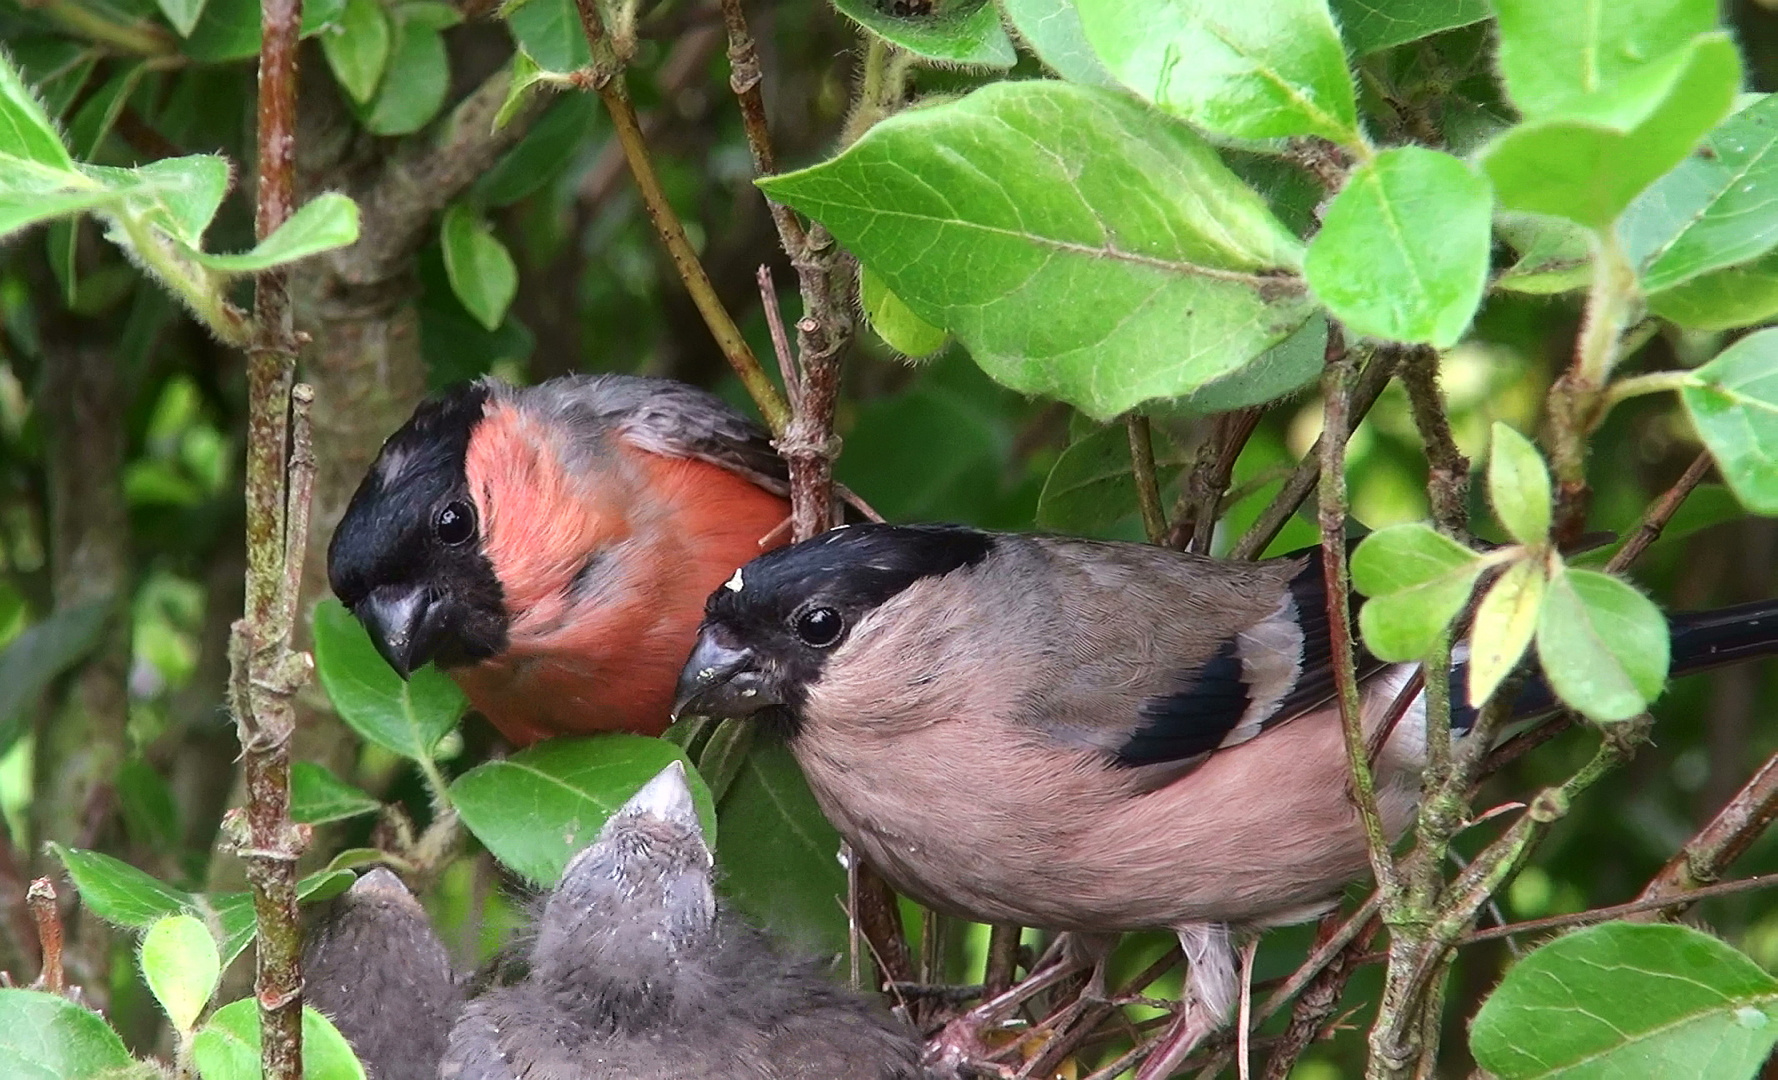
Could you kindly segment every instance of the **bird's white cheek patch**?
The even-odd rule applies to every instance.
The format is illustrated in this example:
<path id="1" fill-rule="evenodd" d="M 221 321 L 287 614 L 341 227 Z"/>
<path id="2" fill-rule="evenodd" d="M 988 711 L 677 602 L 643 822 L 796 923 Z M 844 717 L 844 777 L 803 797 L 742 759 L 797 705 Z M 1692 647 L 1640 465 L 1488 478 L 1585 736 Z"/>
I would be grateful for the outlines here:
<path id="1" fill-rule="evenodd" d="M 732 577 L 725 582 L 724 587 L 729 591 L 737 593 L 741 592 L 744 586 L 742 574 L 742 570 L 737 568 Z"/>

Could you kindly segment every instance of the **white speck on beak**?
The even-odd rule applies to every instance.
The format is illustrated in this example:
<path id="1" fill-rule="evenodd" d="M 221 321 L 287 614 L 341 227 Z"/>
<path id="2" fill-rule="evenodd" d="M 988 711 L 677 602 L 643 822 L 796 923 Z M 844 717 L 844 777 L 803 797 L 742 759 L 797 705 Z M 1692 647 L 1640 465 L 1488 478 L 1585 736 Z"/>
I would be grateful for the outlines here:
<path id="1" fill-rule="evenodd" d="M 744 586 L 741 568 L 737 568 L 732 577 L 725 582 L 724 588 L 732 592 L 738 593 L 742 590 Z"/>

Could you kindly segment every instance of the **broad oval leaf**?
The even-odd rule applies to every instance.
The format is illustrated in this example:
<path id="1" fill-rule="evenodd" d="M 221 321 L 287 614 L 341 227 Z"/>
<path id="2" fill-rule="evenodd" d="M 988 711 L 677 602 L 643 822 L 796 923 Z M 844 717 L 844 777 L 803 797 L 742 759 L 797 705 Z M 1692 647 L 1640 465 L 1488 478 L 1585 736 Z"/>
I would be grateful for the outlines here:
<path id="1" fill-rule="evenodd" d="M 1263 3 L 1207 3 L 1200 0 L 1075 0 L 1086 36 L 1103 63 L 1123 84 L 1154 104 L 1211 131 L 1246 139 L 1315 134 L 1351 147 L 1364 141 L 1358 129 L 1354 90 L 1343 46 L 1324 0 L 1269 0 Z"/>
<path id="2" fill-rule="evenodd" d="M 392 33 L 390 21 L 381 3 L 376 0 L 347 0 L 338 25 L 321 35 L 321 45 L 329 66 L 341 86 L 352 100 L 362 105 L 371 101 L 382 78 L 390 53 Z"/>
<path id="3" fill-rule="evenodd" d="M 450 70 L 443 37 L 431 19 L 398 9 L 384 75 L 374 98 L 359 109 L 360 118 L 366 129 L 374 134 L 388 136 L 405 135 L 417 131 L 435 117 L 444 104 L 449 90 Z"/>
<path id="4" fill-rule="evenodd" d="M 149 928 L 142 941 L 139 960 L 143 977 L 175 1028 L 182 1032 L 191 1030 L 215 990 L 221 969 L 220 958 L 214 938 L 203 922 L 191 915 L 181 914 L 160 919 Z"/>
<path id="5" fill-rule="evenodd" d="M 1182 413 L 1204 415 L 1271 402 L 1315 383 L 1324 370 L 1328 325 L 1326 316 L 1319 312 L 1310 316 L 1301 327 L 1236 371 L 1211 381 L 1173 403 L 1172 410 Z"/>
<path id="6" fill-rule="evenodd" d="M 1503 1080 L 1525 1080 L 1635 1077 L 1639 1080 L 1734 1080 L 1756 1076 L 1778 1037 L 1778 982 L 1750 958 L 1717 939 L 1687 926 L 1612 922 L 1566 935 L 1536 950 L 1512 967 L 1475 1017 L 1470 1034 L 1470 1048 L 1478 1064 Z"/>
<path id="7" fill-rule="evenodd" d="M 461 690 L 435 666 L 427 665 L 403 681 L 376 651 L 364 629 L 338 601 L 330 597 L 316 605 L 312 623 L 315 659 L 320 680 L 340 717 L 363 737 L 397 754 L 414 760 L 431 759 L 439 740 L 451 731 L 466 710 L 467 702 Z"/>
<path id="8" fill-rule="evenodd" d="M 1359 626 L 1365 648 L 1384 661 L 1409 661 L 1424 657 L 1440 634 L 1462 608 L 1487 561 L 1482 556 L 1424 524 L 1408 523 L 1379 530 L 1364 538 L 1351 555 L 1351 575 L 1354 588 L 1369 598 L 1359 612 Z"/>
<path id="9" fill-rule="evenodd" d="M 819 956 L 841 956 L 847 945 L 847 923 L 842 902 L 846 894 L 846 875 L 838 859 L 841 839 L 821 811 L 786 745 L 779 739 L 757 739 L 719 807 L 723 841 L 716 853 L 721 874 L 717 884 L 741 911 L 779 937 Z"/>
<path id="10" fill-rule="evenodd" d="M 1649 308 L 1655 314 L 1687 329 L 1720 331 L 1758 325 L 1778 316 L 1778 256 L 1769 256 L 1745 266 L 1727 268 L 1703 275 L 1649 297 Z"/>
<path id="11" fill-rule="evenodd" d="M 97 1014 L 58 995 L 24 989 L 0 988 L 0 1074 L 12 1080 L 94 1080 L 135 1075 L 133 1060 L 117 1033 Z"/>
<path id="12" fill-rule="evenodd" d="M 1741 339 L 1696 371 L 1680 393 L 1699 435 L 1712 452 L 1729 486 L 1748 508 L 1765 515 L 1778 514 L 1778 328 L 1763 330 Z"/>
<path id="13" fill-rule="evenodd" d="M 1482 163 L 1503 206 L 1562 217 L 1594 229 L 1608 227 L 1638 195 L 1692 152 L 1699 139 L 1728 113 L 1741 77 L 1740 58 L 1733 44 L 1725 35 L 1708 34 L 1640 75 L 1629 85 L 1595 94 L 1571 112 L 1530 120 L 1508 131 L 1483 151 Z"/>
<path id="14" fill-rule="evenodd" d="M 575 71 L 590 63 L 591 57 L 573 0 L 519 0 L 504 5 L 503 11 L 510 31 L 516 43 L 542 70 L 563 73 Z"/>
<path id="15" fill-rule="evenodd" d="M 219 255 L 193 252 L 195 260 L 213 270 L 227 274 L 253 273 L 292 262 L 326 251 L 349 246 L 358 240 L 359 216 L 355 201 L 344 195 L 330 192 L 319 195 L 302 206 L 274 232 L 249 252 L 233 255 Z"/>
<path id="16" fill-rule="evenodd" d="M 1487 591 L 1477 607 L 1470 639 L 1470 658 L 1468 664 L 1468 692 L 1470 705 L 1480 708 L 1519 662 L 1534 636 L 1547 580 L 1542 560 L 1527 558 L 1513 562 Z"/>
<path id="17" fill-rule="evenodd" d="M 1300 262 L 1300 246 L 1254 193 L 1222 166 L 1213 149 L 1190 129 L 1109 91 L 1050 81 L 994 83 L 956 101 L 902 113 L 883 121 L 839 157 L 806 170 L 758 181 L 769 196 L 821 221 L 921 318 L 954 333 L 991 377 L 1019 391 L 1055 396 L 1105 420 L 1149 399 L 1182 395 L 1237 369 L 1300 325 L 1311 309 L 1297 282 L 1286 275 Z"/>
<path id="18" fill-rule="evenodd" d="M 350 818 L 378 811 L 382 804 L 363 791 L 341 779 L 325 767 L 316 762 L 298 761 L 291 765 L 291 819 L 300 823 L 321 824 Z"/>
<path id="19" fill-rule="evenodd" d="M 1488 477 L 1489 496 L 1497 517 L 1513 538 L 1526 545 L 1542 544 L 1547 540 L 1551 523 L 1551 481 L 1541 455 L 1529 439 L 1505 423 L 1496 421 L 1492 428 Z"/>
<path id="20" fill-rule="evenodd" d="M 1489 18 L 1492 13 L 1486 0 L 1330 0 L 1330 7 L 1339 25 L 1341 35 L 1353 52 L 1362 55 L 1414 41 L 1447 30 L 1472 24 Z"/>
<path id="21" fill-rule="evenodd" d="M 1071 82 L 1115 88 L 1117 80 L 1100 62 L 1087 41 L 1074 0 L 1000 0 L 1000 7 L 1006 18 L 1026 46 L 1053 72 Z"/>
<path id="22" fill-rule="evenodd" d="M 1537 295 L 1565 292 L 1589 286 L 1593 275 L 1591 234 L 1579 225 L 1561 218 L 1501 209 L 1495 216 L 1495 230 L 1518 253 L 1519 259 L 1493 281 L 1496 288 Z"/>
<path id="23" fill-rule="evenodd" d="M 457 778 L 450 787 L 451 799 L 466 826 L 503 864 L 541 886 L 554 884 L 571 856 L 593 840 L 608 817 L 650 779 L 674 760 L 684 762 L 708 843 L 714 849 L 716 816 L 709 791 L 682 749 L 665 740 L 625 734 L 592 737 L 549 740 L 505 759 L 480 765 Z"/>
<path id="24" fill-rule="evenodd" d="M 448 279 L 454 293 L 470 314 L 488 330 L 493 331 L 503 323 L 506 312 L 517 292 L 518 278 L 516 265 L 504 245 L 474 211 L 461 203 L 447 210 L 442 220 L 440 238 Z"/>
<path id="25" fill-rule="evenodd" d="M 872 328 L 892 349 L 914 358 L 926 357 L 942 348 L 949 338 L 945 331 L 931 325 L 914 313 L 869 268 L 860 268 L 860 303 Z"/>
<path id="26" fill-rule="evenodd" d="M 182 37 L 189 37 L 203 12 L 207 0 L 158 0 L 158 5 L 170 24 L 177 30 Z"/>
<path id="27" fill-rule="evenodd" d="M 1630 206 L 1619 226 L 1626 250 L 1639 269 L 1644 289 L 1652 294 L 1717 269 L 1747 262 L 1778 246 L 1778 95 L 1771 95 L 1732 116 L 1710 133 L 1699 150 L 1658 180 Z"/>
<path id="28" fill-rule="evenodd" d="M 1310 243 L 1304 264 L 1305 277 L 1319 299 L 1351 329 L 1359 333 L 1399 341 L 1424 343 L 1443 348 L 1455 344 L 1473 319 L 1487 277 L 1491 239 L 1491 196 L 1488 181 L 1454 156 L 1419 147 L 1401 147 L 1382 152 L 1355 169 L 1325 212 L 1323 227 Z"/>
<path id="29" fill-rule="evenodd" d="M 51 172 L 76 173 L 76 166 L 55 127 L 25 82 L 10 57 L 0 54 L 0 155 L 43 168 Z"/>
<path id="30" fill-rule="evenodd" d="M 1539 659 L 1549 685 L 1563 702 L 1599 723 L 1626 720 L 1643 712 L 1664 686 L 1668 672 L 1670 645 L 1668 624 L 1654 603 L 1628 583 L 1604 573 L 1561 567 L 1552 574 L 1540 613 L 1536 637 Z"/>
<path id="31" fill-rule="evenodd" d="M 871 0 L 833 0 L 834 8 L 870 32 L 916 56 L 941 63 L 1002 70 L 1012 67 L 1017 57 L 994 4 L 983 0 L 954 0 L 947 4 L 936 4 L 929 15 L 898 15 L 883 11 Z"/>
<path id="32" fill-rule="evenodd" d="M 1493 0 L 1498 22 L 1500 71 L 1512 100 L 1529 119 L 1567 110 L 1586 97 L 1633 78 L 1653 62 L 1687 46 L 1696 36 L 1717 28 L 1716 0 L 1615 0 L 1603 4 L 1588 0 Z"/>
<path id="33" fill-rule="evenodd" d="M 218 1008 L 193 1040 L 192 1059 L 202 1080 L 236 1080 L 260 1076 L 260 1025 L 257 1000 L 246 997 Z M 366 1080 L 365 1072 L 347 1041 L 330 1020 L 310 1006 L 302 1009 L 303 1080 Z"/>
<path id="34" fill-rule="evenodd" d="M 1040 495 L 1034 524 L 1038 529 L 1076 535 L 1113 536 L 1113 527 L 1139 512 L 1137 490 L 1132 471 L 1131 441 L 1125 424 L 1117 423 L 1096 429 L 1072 440 L 1051 468 Z M 1163 493 L 1178 475 L 1190 456 L 1162 434 L 1155 442 L 1157 480 Z"/>
<path id="35" fill-rule="evenodd" d="M 166 884 L 130 864 L 98 852 L 68 847 L 52 842 L 48 846 L 63 864 L 80 895 L 83 904 L 104 920 L 121 926 L 145 928 L 165 916 L 179 913 L 193 904 L 194 896 Z"/>

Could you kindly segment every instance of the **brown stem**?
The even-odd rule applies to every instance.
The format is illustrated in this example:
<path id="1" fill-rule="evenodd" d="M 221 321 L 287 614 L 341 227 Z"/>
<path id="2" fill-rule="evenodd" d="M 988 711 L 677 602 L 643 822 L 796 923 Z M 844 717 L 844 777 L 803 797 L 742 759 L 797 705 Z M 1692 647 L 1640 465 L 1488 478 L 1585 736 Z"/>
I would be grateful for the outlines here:
<path id="1" fill-rule="evenodd" d="M 306 498 L 313 468 L 306 400 L 301 400 L 294 417 L 295 466 L 288 462 L 293 374 L 297 349 L 286 271 L 271 271 L 257 278 L 255 292 L 255 331 L 248 361 L 249 438 L 246 486 L 248 548 L 245 616 L 236 626 L 236 669 L 234 702 L 247 791 L 246 832 L 243 856 L 257 914 L 255 989 L 262 1033 L 261 1069 L 268 1080 L 296 1080 L 302 1073 L 301 1014 L 301 927 L 296 894 L 296 863 L 306 836 L 290 822 L 290 743 L 294 729 L 292 696 L 306 680 L 310 663 L 290 649 L 309 510 L 290 501 L 294 487 Z M 297 82 L 296 61 L 302 0 L 262 0 L 262 41 L 259 64 L 257 235 L 263 241 L 293 213 Z"/>
<path id="2" fill-rule="evenodd" d="M 776 287 L 769 267 L 761 263 L 756 274 L 762 303 L 775 358 L 793 411 L 802 409 L 801 386 L 783 320 Z"/>
<path id="3" fill-rule="evenodd" d="M 1132 472 L 1144 527 L 1149 543 L 1159 545 L 1167 539 L 1167 525 L 1161 504 L 1149 418 L 1139 413 L 1131 413 L 1126 418 L 1132 464 Z"/>
<path id="4" fill-rule="evenodd" d="M 1397 370 L 1401 381 L 1408 394 L 1412 415 L 1429 463 L 1429 492 L 1432 514 L 1439 527 L 1449 534 L 1460 537 L 1467 533 L 1467 503 L 1470 463 L 1455 444 L 1443 398 L 1438 386 L 1439 353 L 1431 348 L 1416 347 L 1408 350 Z"/>
<path id="5" fill-rule="evenodd" d="M 593 59 L 592 69 L 576 80 L 599 94 L 612 119 L 615 132 L 643 201 L 645 210 L 682 281 L 718 345 L 754 401 L 773 434 L 785 434 L 791 412 L 719 298 L 656 174 L 633 103 L 628 94 L 623 63 L 605 29 L 597 0 L 576 0 L 576 7 Z"/>
<path id="6" fill-rule="evenodd" d="M 1185 483 L 1166 542 L 1172 549 L 1208 553 L 1215 533 L 1215 524 L 1235 466 L 1242 451 L 1264 415 L 1264 410 L 1256 407 L 1237 410 L 1217 416 L 1209 437 L 1199 452 Z"/>
<path id="7" fill-rule="evenodd" d="M 1717 814 L 1651 879 L 1638 898 L 1642 902 L 1684 897 L 1687 903 L 1694 901 L 1696 889 L 1714 882 L 1778 817 L 1778 755 L 1773 755 Z M 1675 916 L 1684 905 L 1676 904 L 1663 914 Z"/>
<path id="8" fill-rule="evenodd" d="M 996 923 L 991 929 L 981 997 L 994 998 L 1008 990 L 1014 982 L 1023 927 Z"/>
<path id="9" fill-rule="evenodd" d="M 1302 1054 L 1317 1037 L 1333 1014 L 1356 962 L 1358 952 L 1370 935 L 1361 933 L 1342 943 L 1303 989 L 1296 1000 L 1287 1029 L 1267 1060 L 1261 1080 L 1284 1080 Z"/>
<path id="10" fill-rule="evenodd" d="M 729 40 L 728 54 L 731 65 L 730 85 L 739 103 L 744 128 L 757 175 L 763 177 L 774 174 L 777 169 L 761 88 L 763 77 L 756 47 L 739 0 L 720 0 Z M 794 260 L 802 254 L 806 245 L 806 236 L 801 223 L 788 208 L 768 199 L 768 205 L 786 252 Z"/>
<path id="11" fill-rule="evenodd" d="M 1324 438 L 1320 438 L 1286 481 L 1283 488 L 1231 550 L 1231 558 L 1253 559 L 1258 557 L 1274 539 L 1316 486 L 1319 479 Z M 1352 390 L 1349 411 L 1349 423 L 1354 427 L 1363 419 L 1380 395 L 1395 367 L 1398 354 L 1394 349 L 1385 348 L 1374 351 Z"/>
<path id="12" fill-rule="evenodd" d="M 36 985 L 53 994 L 63 994 L 66 988 L 63 965 L 63 927 L 57 905 L 57 896 L 52 879 L 45 877 L 33 880 L 27 891 L 26 902 L 36 926 L 41 955 L 41 972 Z"/>

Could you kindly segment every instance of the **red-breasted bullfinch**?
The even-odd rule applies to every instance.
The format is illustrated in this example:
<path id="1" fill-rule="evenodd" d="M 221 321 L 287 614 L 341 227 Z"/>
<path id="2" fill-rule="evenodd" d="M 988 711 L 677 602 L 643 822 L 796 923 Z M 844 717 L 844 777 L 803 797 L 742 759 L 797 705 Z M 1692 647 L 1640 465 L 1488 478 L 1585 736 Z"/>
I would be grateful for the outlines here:
<path id="1" fill-rule="evenodd" d="M 335 900 L 306 940 L 304 962 L 304 1001 L 330 1017 L 357 1053 L 371 1080 L 435 1080 L 450 1028 L 462 1008 L 460 988 L 447 953 L 420 904 L 392 872 L 378 867 L 361 876 L 345 894 Z"/>
<path id="2" fill-rule="evenodd" d="M 448 670 L 482 713 L 519 746 L 553 735 L 616 730 L 657 734 L 667 726 L 676 675 L 692 643 L 705 595 L 752 557 L 787 516 L 785 468 L 764 431 L 711 394 L 673 381 L 620 375 L 568 376 L 525 389 L 486 379 L 452 388 L 424 403 L 388 440 L 348 506 L 328 549 L 329 578 L 335 594 L 362 621 L 382 656 L 403 676 L 432 659 Z"/>
<path id="3" fill-rule="evenodd" d="M 1369 869 L 1363 832 L 1351 799 L 1333 686 L 1319 551 L 1256 563 L 1212 559 L 1144 545 L 985 532 L 963 527 L 855 525 L 758 557 L 711 594 L 699 638 L 680 680 L 676 709 L 719 717 L 766 713 L 782 724 L 818 802 L 843 836 L 899 890 L 936 909 L 971 919 L 1096 935 L 1157 927 L 1176 931 L 1190 964 L 1187 1001 L 1169 1043 L 1172 1062 L 1227 1018 L 1239 986 L 1231 937 L 1316 916 Z M 1675 673 L 1778 649 L 1778 604 L 1672 618 Z M 1423 701 L 1395 727 L 1376 762 L 1379 809 L 1393 835 L 1406 828 L 1416 805 L 1424 748 Z M 1365 660 L 1361 666 L 1363 715 L 1374 729 L 1416 668 Z M 1534 688 L 1519 700 L 1526 710 L 1549 711 L 1549 693 Z M 1143 1075 L 1166 1075 L 1171 1062 L 1153 1061 Z"/>
<path id="4" fill-rule="evenodd" d="M 451 1031 L 439 1080 L 915 1080 L 920 1074 L 915 1036 L 874 1004 L 846 991 L 811 967 L 779 957 L 756 931 L 720 915 L 713 891 L 711 853 L 704 842 L 682 765 L 666 768 L 610 818 L 593 844 L 574 857 L 541 910 L 527 976 L 515 985 L 491 991 L 471 1002 Z"/>

